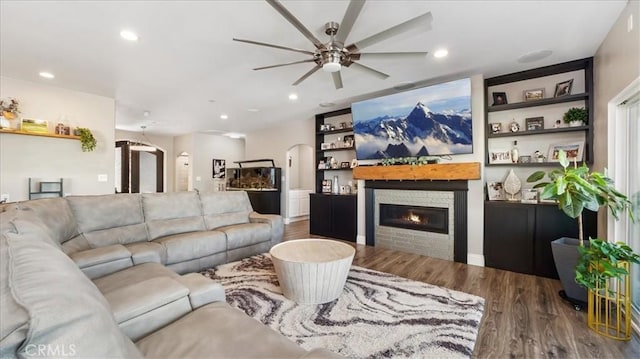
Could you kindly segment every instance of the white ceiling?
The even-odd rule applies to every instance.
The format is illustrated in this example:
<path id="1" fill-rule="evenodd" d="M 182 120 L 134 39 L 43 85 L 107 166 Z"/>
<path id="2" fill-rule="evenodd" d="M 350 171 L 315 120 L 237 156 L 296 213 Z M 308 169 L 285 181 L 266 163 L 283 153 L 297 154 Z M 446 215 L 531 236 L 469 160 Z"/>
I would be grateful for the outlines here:
<path id="1" fill-rule="evenodd" d="M 354 100 L 390 92 L 394 86 L 409 81 L 419 85 L 479 73 L 491 76 L 592 56 L 625 6 L 627 1 L 367 1 L 346 42 L 351 43 L 428 11 L 433 15 L 432 31 L 414 30 L 370 47 L 366 51 L 434 51 L 442 46 L 449 49 L 449 57 L 437 60 L 432 56 L 394 60 L 370 59 L 362 63 L 389 74 L 389 79 L 382 80 L 353 68 L 343 69 L 344 89 L 336 90 L 329 74 L 319 71 L 296 87 L 290 85 L 315 64 L 309 63 L 259 71 L 250 70 L 256 67 L 306 59 L 306 55 L 231 41 L 234 37 L 276 44 L 313 51 L 313 45 L 265 1 L 1 1 L 0 6 L 0 74 L 4 76 L 38 82 L 115 98 L 117 106 L 116 125 L 118 129 L 138 131 L 143 124 L 148 126 L 147 133 L 176 135 L 194 132 L 246 132 L 282 121 L 309 119 L 314 114 L 346 107 Z M 329 41 L 323 26 L 328 21 L 341 22 L 348 1 L 291 1 L 282 4 L 322 41 Z M 516 61 L 521 55 L 545 49 L 553 50 L 553 54 L 542 60 L 526 63 Z M 124 28 L 134 30 L 141 38 L 135 43 L 125 41 L 118 35 Z M 55 74 L 55 80 L 46 80 L 37 75 L 45 70 Z M 295 103 L 287 98 L 292 91 L 300 96 Z M 321 108 L 319 103 L 334 102 L 335 107 Z M 219 119 L 221 113 L 228 114 L 229 120 Z M 144 110 L 151 111 L 151 116 L 143 117 Z"/>

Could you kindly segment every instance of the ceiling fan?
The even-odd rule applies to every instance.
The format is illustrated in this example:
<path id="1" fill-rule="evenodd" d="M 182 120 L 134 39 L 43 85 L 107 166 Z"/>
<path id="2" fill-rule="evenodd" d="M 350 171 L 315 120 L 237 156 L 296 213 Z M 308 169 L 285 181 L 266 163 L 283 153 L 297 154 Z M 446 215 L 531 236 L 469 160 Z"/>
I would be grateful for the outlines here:
<path id="1" fill-rule="evenodd" d="M 326 72 L 330 72 L 336 89 L 343 88 L 342 78 L 340 72 L 343 67 L 356 66 L 382 79 L 386 79 L 389 75 L 357 62 L 360 58 L 419 56 L 425 56 L 428 52 L 382 52 L 376 53 L 360 52 L 364 48 L 423 25 L 426 31 L 431 29 L 432 14 L 428 12 L 346 46 L 345 42 L 355 22 L 359 15 L 366 0 L 351 0 L 349 4 L 341 24 L 334 22 L 328 22 L 325 26 L 325 33 L 331 37 L 327 44 L 320 41 L 292 14 L 277 0 L 265 0 L 300 32 L 313 43 L 315 50 L 311 51 L 244 39 L 233 38 L 234 41 L 269 47 L 306 54 L 313 58 L 298 61 L 255 68 L 252 70 L 260 70 L 286 66 L 303 63 L 316 63 L 314 67 L 293 83 L 295 87 L 321 68 Z"/>

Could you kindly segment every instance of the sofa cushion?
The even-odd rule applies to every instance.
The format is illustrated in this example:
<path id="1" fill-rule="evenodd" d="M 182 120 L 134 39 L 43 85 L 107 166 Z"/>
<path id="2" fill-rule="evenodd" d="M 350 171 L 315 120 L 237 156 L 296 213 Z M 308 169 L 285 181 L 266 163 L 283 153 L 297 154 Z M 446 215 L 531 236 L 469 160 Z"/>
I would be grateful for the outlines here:
<path id="1" fill-rule="evenodd" d="M 124 246 L 118 244 L 102 247 L 72 253 L 70 256 L 88 278 L 92 279 L 99 277 L 124 269 L 133 265 L 131 254 Z"/>
<path id="2" fill-rule="evenodd" d="M 13 295 L 10 285 L 10 278 L 11 274 L 9 271 L 10 267 L 9 250 L 6 237 L 3 233 L 0 237 L 0 337 L 0 358 L 11 357 L 22 343 L 25 340 L 29 326 L 29 316 L 25 307 L 20 304 Z"/>
<path id="3" fill-rule="evenodd" d="M 270 225 L 263 223 L 248 223 L 244 224 L 241 224 L 217 228 L 226 234 L 227 238 L 227 247 L 229 250 L 243 247 L 263 242 L 270 241 L 271 237 L 271 229 Z"/>
<path id="4" fill-rule="evenodd" d="M 7 232 L 5 242 L 9 256 L 9 284 L 14 300 L 26 309 L 29 315 L 29 330 L 24 341 L 16 354 L 21 357 L 27 357 L 34 348 L 44 347 L 48 350 L 71 352 L 78 357 L 141 357 L 133 344 L 119 329 L 104 298 L 87 277 L 83 275 L 74 262 L 55 246 L 52 239 L 46 239 L 47 233 L 36 227 L 24 225 L 17 219 L 13 221 L 18 233 Z"/>
<path id="5" fill-rule="evenodd" d="M 27 211 L 32 211 L 39 219 L 44 224 L 52 238 L 61 244 L 71 239 L 79 234 L 78 230 L 78 226 L 67 201 L 63 198 L 46 198 L 23 202 L 19 203 L 20 209 Z"/>
<path id="6" fill-rule="evenodd" d="M 249 223 L 249 215 L 253 210 L 246 191 L 221 191 L 223 192 L 200 193 L 204 218 L 207 229 L 215 229 L 219 227 L 236 224 Z"/>
<path id="7" fill-rule="evenodd" d="M 83 196 L 72 196 L 66 197 L 78 224 L 80 230 L 86 239 L 93 248 L 116 244 L 122 244 L 147 241 L 148 237 L 144 220 L 140 198 L 140 194 L 115 194 L 113 195 Z"/>
<path id="8" fill-rule="evenodd" d="M 161 238 L 154 241 L 160 244 L 165 248 L 165 264 L 171 264 L 186 261 L 218 253 L 225 252 L 227 248 L 227 239 L 224 232 L 216 231 L 202 231 L 188 233 L 178 234 Z"/>
<path id="9" fill-rule="evenodd" d="M 205 230 L 204 222 L 202 216 L 202 211 L 199 198 L 197 192 L 177 192 L 173 193 L 146 193 L 142 195 L 142 201 L 145 219 L 151 240 L 176 234 Z"/>
<path id="10" fill-rule="evenodd" d="M 137 265 L 145 263 L 163 263 L 164 250 L 163 246 L 157 243 L 151 242 L 139 242 L 124 245 L 131 254 L 131 258 L 134 265 Z"/>
<path id="11" fill-rule="evenodd" d="M 133 285 L 152 278 L 162 277 L 175 278 L 179 277 L 179 275 L 159 263 L 146 263 L 134 266 L 122 271 L 116 272 L 100 278 L 94 279 L 93 281 L 97 288 L 104 294 L 111 292 L 128 285 Z"/>

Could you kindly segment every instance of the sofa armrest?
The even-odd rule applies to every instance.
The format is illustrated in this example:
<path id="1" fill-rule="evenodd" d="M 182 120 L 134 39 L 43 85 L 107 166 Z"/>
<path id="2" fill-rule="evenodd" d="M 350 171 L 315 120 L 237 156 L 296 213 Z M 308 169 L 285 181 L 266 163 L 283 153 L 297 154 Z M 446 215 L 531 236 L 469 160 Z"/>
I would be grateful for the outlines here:
<path id="1" fill-rule="evenodd" d="M 284 225 L 283 221 L 282 216 L 278 215 L 268 214 L 261 214 L 254 211 L 249 214 L 249 219 L 251 223 L 265 223 L 271 225 L 271 245 L 274 245 L 282 241 L 283 236 L 284 232 Z"/>
<path id="2" fill-rule="evenodd" d="M 191 273 L 189 274 L 183 275 L 175 279 L 178 281 L 189 289 L 189 298 L 192 310 L 210 303 L 217 302 L 225 302 L 225 292 L 223 286 L 209 279 L 198 273 Z"/>
<path id="3" fill-rule="evenodd" d="M 123 246 L 118 244 L 81 251 L 70 254 L 70 257 L 87 276 L 92 279 L 106 275 L 128 267 L 132 266 L 131 253 Z"/>

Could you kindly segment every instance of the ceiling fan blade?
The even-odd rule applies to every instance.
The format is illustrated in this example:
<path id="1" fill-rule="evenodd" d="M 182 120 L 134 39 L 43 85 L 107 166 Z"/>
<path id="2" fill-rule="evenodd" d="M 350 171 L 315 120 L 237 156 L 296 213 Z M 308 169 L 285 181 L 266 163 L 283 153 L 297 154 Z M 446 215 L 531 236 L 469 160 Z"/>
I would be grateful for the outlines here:
<path id="1" fill-rule="evenodd" d="M 351 0 L 346 11 L 342 21 L 339 26 L 335 39 L 335 40 L 343 45 L 351 30 L 363 7 L 366 0 Z"/>
<path id="2" fill-rule="evenodd" d="M 306 27 L 277 0 L 264 0 L 268 3 L 277 11 L 288 21 L 295 27 L 308 39 L 313 43 L 316 48 L 320 49 L 325 48 L 324 44 L 313 35 Z"/>
<path id="3" fill-rule="evenodd" d="M 303 63 L 314 62 L 314 59 L 307 59 L 309 60 L 304 60 L 291 62 L 282 64 L 273 65 L 255 68 L 252 69 L 254 70 L 260 70 L 274 68 L 286 66 Z"/>
<path id="4" fill-rule="evenodd" d="M 385 79 L 389 77 L 389 75 L 380 71 L 374 69 L 365 65 L 355 62 L 354 62 L 349 65 L 354 65 L 359 68 L 360 68 L 369 72 L 375 76 L 381 78 L 381 79 Z"/>
<path id="5" fill-rule="evenodd" d="M 332 72 L 332 78 L 336 89 L 340 89 L 343 88 L 342 78 L 341 75 L 340 71 L 336 71 L 338 72 Z"/>
<path id="6" fill-rule="evenodd" d="M 297 52 L 314 56 L 314 53 L 310 51 L 304 50 L 288 47 L 272 44 L 255 41 L 242 39 L 233 38 L 233 41 L 243 42 L 246 43 L 263 46 L 275 48 L 285 50 Z"/>
<path id="7" fill-rule="evenodd" d="M 395 36 L 412 29 L 424 25 L 426 30 L 430 30 L 433 17 L 430 11 L 426 13 L 418 16 L 373 35 L 347 46 L 347 50 L 351 52 L 357 52 L 362 49 L 389 38 Z"/>
<path id="8" fill-rule="evenodd" d="M 321 67 L 320 65 L 316 65 L 316 66 L 306 73 L 291 85 L 296 86 L 299 84 L 311 75 L 320 69 Z"/>
<path id="9" fill-rule="evenodd" d="M 352 60 L 356 54 L 356 60 L 360 58 L 388 58 L 411 57 L 425 57 L 429 52 L 386 52 L 368 53 L 360 53 L 351 55 Z"/>

